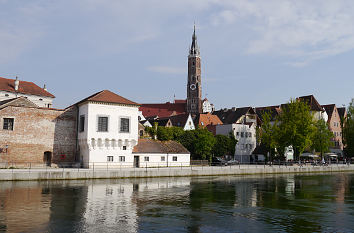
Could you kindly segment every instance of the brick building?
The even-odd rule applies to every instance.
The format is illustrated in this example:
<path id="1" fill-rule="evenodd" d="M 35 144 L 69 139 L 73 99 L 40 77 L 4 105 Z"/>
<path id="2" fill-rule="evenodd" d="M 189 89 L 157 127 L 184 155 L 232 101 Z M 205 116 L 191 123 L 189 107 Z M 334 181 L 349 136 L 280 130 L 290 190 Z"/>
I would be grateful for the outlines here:
<path id="1" fill-rule="evenodd" d="M 327 123 L 330 130 L 333 134 L 334 136 L 332 139 L 333 144 L 330 148 L 330 151 L 338 154 L 342 154 L 343 148 L 342 137 L 341 118 L 337 108 L 335 104 L 330 104 L 328 105 L 322 105 L 322 106 L 325 110 L 328 116 L 328 120 Z"/>
<path id="2" fill-rule="evenodd" d="M 57 109 L 39 107 L 24 97 L 0 101 L 0 163 L 17 163 L 17 165 L 29 166 L 28 163 L 37 164 L 45 164 L 49 165 L 53 163 L 57 164 L 67 162 L 74 162 L 76 153 L 76 110 L 73 108 L 68 108 L 63 110 Z"/>

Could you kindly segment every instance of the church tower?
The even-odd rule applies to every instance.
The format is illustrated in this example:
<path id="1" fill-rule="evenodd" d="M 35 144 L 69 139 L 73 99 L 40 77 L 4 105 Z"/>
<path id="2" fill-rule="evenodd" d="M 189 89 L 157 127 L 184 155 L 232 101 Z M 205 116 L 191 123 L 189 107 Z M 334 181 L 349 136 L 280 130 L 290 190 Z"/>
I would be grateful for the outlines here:
<path id="1" fill-rule="evenodd" d="M 201 72 L 201 64 L 200 51 L 197 42 L 197 38 L 195 32 L 195 25 L 194 30 L 192 37 L 192 42 L 191 47 L 189 51 L 188 62 L 188 70 L 187 93 L 187 112 L 193 114 L 197 114 L 202 113 L 202 105 Z"/>

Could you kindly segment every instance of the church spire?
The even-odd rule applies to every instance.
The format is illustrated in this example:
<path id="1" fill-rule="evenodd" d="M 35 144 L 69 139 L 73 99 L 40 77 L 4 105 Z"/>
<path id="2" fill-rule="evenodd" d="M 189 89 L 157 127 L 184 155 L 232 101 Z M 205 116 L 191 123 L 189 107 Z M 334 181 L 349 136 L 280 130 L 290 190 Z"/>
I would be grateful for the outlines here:
<path id="1" fill-rule="evenodd" d="M 197 37 L 195 31 L 195 23 L 194 25 L 194 29 L 192 37 L 192 42 L 191 47 L 189 53 L 190 56 L 199 56 L 200 54 L 199 45 L 198 47 L 197 41 Z"/>

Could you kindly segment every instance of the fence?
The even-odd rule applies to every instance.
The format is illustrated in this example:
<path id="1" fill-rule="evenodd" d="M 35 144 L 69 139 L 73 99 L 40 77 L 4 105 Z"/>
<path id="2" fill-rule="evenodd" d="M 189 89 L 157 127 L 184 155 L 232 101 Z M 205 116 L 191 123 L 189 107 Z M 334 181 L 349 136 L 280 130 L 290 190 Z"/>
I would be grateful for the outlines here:
<path id="1" fill-rule="evenodd" d="M 275 167 L 283 167 L 296 166 L 300 167 L 319 166 L 348 166 L 353 163 L 353 161 L 349 162 L 341 161 L 334 163 L 328 163 L 322 164 L 321 162 L 315 163 L 293 161 L 291 162 L 280 161 L 270 162 L 261 162 L 239 163 L 223 161 L 215 163 L 210 163 L 206 160 L 191 160 L 191 163 L 186 163 L 176 162 L 168 164 L 164 163 L 147 163 L 141 162 L 138 167 L 134 167 L 132 163 L 116 162 L 118 163 L 104 162 L 98 162 L 86 164 L 74 163 L 65 163 L 51 164 L 51 166 L 47 166 L 45 163 L 23 162 L 0 162 L 0 169 L 25 169 L 32 170 L 30 169 L 50 170 L 61 169 L 94 170 L 100 170 L 107 169 L 105 170 L 130 169 L 145 169 L 150 168 L 148 169 L 177 168 L 179 167 L 184 168 L 197 168 L 202 169 L 205 167 L 228 167 L 231 169 L 243 168 L 242 169 L 248 168 Z"/>

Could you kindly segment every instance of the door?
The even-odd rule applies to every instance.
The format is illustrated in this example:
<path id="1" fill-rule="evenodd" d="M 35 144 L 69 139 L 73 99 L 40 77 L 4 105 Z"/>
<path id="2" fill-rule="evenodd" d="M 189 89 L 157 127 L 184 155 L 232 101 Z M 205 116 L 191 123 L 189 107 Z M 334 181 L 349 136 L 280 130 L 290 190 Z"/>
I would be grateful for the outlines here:
<path id="1" fill-rule="evenodd" d="M 48 151 L 44 152 L 44 159 L 43 157 L 44 162 L 47 166 L 51 166 L 52 152 L 51 152 Z"/>
<path id="2" fill-rule="evenodd" d="M 134 167 L 139 167 L 139 156 L 134 156 Z"/>

